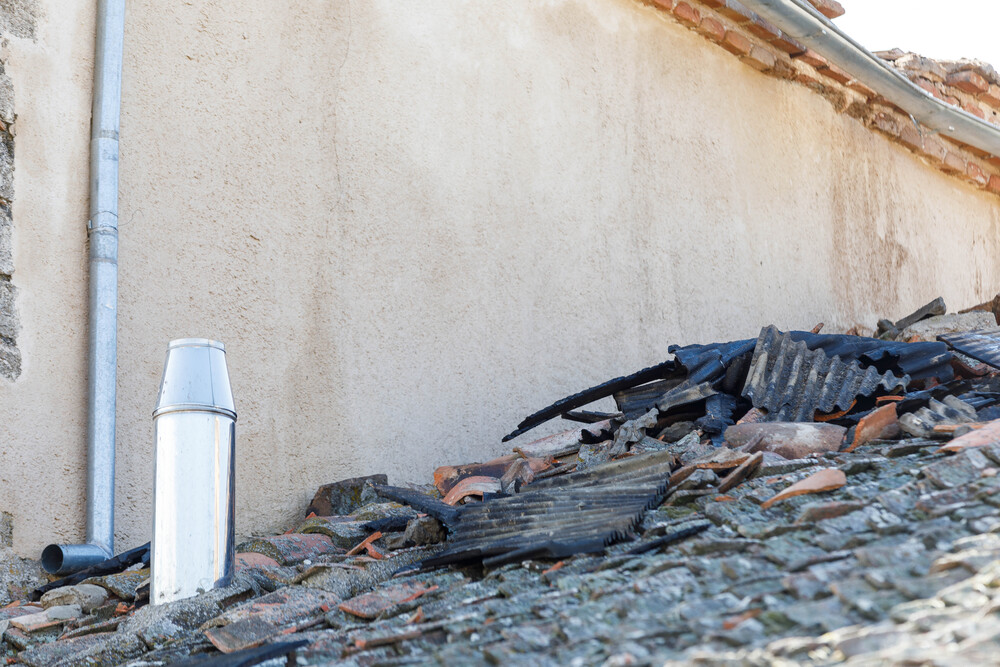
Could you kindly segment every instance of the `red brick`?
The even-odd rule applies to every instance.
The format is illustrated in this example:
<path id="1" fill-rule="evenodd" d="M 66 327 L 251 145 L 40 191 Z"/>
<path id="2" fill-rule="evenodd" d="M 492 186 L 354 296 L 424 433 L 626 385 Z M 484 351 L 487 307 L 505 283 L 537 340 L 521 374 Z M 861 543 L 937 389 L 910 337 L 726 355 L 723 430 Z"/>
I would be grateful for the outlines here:
<path id="1" fill-rule="evenodd" d="M 895 104 L 880 95 L 877 94 L 871 101 L 872 104 L 877 106 L 884 107 L 898 113 L 908 113 Z"/>
<path id="2" fill-rule="evenodd" d="M 760 71 L 767 71 L 773 69 L 777 61 L 777 57 L 770 51 L 757 45 L 753 45 L 749 54 L 742 58 L 743 62 Z"/>
<path id="3" fill-rule="evenodd" d="M 672 11 L 674 4 L 674 0 L 650 0 L 653 5 L 658 7 L 667 11 Z"/>
<path id="4" fill-rule="evenodd" d="M 828 65 L 826 59 L 816 52 L 811 49 L 806 49 L 804 52 L 794 56 L 793 57 L 807 64 L 817 68 Z"/>
<path id="5" fill-rule="evenodd" d="M 832 79 L 840 83 L 845 84 L 852 79 L 851 75 L 833 64 L 829 64 L 825 67 L 818 68 L 819 73 Z"/>
<path id="6" fill-rule="evenodd" d="M 724 16 L 738 24 L 741 24 L 751 20 L 756 15 L 741 3 L 736 0 L 726 0 L 725 3 L 719 6 L 717 11 Z"/>
<path id="7" fill-rule="evenodd" d="M 984 188 L 988 183 L 989 179 L 985 173 L 979 165 L 971 161 L 967 164 L 966 175 L 968 180 Z"/>
<path id="8" fill-rule="evenodd" d="M 798 71 L 788 62 L 780 57 L 780 54 L 773 52 L 776 56 L 776 61 L 769 72 L 773 76 L 774 76 L 786 79 L 795 79 Z"/>
<path id="9" fill-rule="evenodd" d="M 873 119 L 873 125 L 877 130 L 896 138 L 899 134 L 899 127 L 894 117 L 882 112 L 878 112 Z"/>
<path id="10" fill-rule="evenodd" d="M 862 83 L 854 79 L 853 79 L 846 83 L 848 87 L 870 98 L 875 97 L 876 95 L 875 91 Z"/>
<path id="11" fill-rule="evenodd" d="M 828 18 L 832 19 L 841 16 L 845 13 L 845 9 L 840 3 L 835 0 L 809 0 L 812 5 L 821 13 Z"/>
<path id="12" fill-rule="evenodd" d="M 916 151 L 923 151 L 923 139 L 918 129 L 909 121 L 902 121 L 898 138 L 901 143 Z"/>
<path id="13" fill-rule="evenodd" d="M 921 77 L 917 77 L 912 81 L 917 85 L 932 95 L 939 99 L 944 99 L 944 97 L 939 90 L 936 84 L 928 79 Z"/>
<path id="14" fill-rule="evenodd" d="M 977 72 L 970 70 L 951 73 L 946 77 L 945 82 L 950 85 L 970 94 L 978 94 L 989 91 L 989 83 Z"/>
<path id="15" fill-rule="evenodd" d="M 796 72 L 793 78 L 796 82 L 809 86 L 823 86 L 822 82 L 817 77 L 801 72 Z"/>
<path id="16" fill-rule="evenodd" d="M 979 100 L 994 108 L 1000 109 L 1000 86 L 991 83 L 988 90 L 979 96 Z"/>
<path id="17" fill-rule="evenodd" d="M 929 136 L 924 138 L 923 147 L 923 152 L 931 162 L 940 165 L 944 164 L 948 150 L 942 140 L 935 136 Z"/>
<path id="18" fill-rule="evenodd" d="M 710 8 L 715 9 L 719 8 L 725 4 L 725 0 L 700 0 L 700 2 Z"/>
<path id="19" fill-rule="evenodd" d="M 996 174 L 991 174 L 986 187 L 989 192 L 1000 195 L 1000 177 Z"/>
<path id="20" fill-rule="evenodd" d="M 942 166 L 943 170 L 949 173 L 965 173 L 966 169 L 966 160 L 953 151 L 948 150 L 946 154 Z"/>
<path id="21" fill-rule="evenodd" d="M 778 28 L 761 17 L 756 15 L 745 26 L 748 31 L 763 40 L 768 41 L 772 40 L 778 37 L 781 31 Z"/>
<path id="22" fill-rule="evenodd" d="M 961 102 L 958 98 L 951 95 L 944 95 L 943 100 L 947 103 L 954 106 L 959 107 L 961 106 Z"/>
<path id="23" fill-rule="evenodd" d="M 748 55 L 753 47 L 753 45 L 748 38 L 736 31 L 729 30 L 720 44 L 730 52 L 737 55 Z"/>
<path id="24" fill-rule="evenodd" d="M 770 43 L 779 49 L 790 55 L 793 55 L 801 53 L 805 51 L 806 47 L 785 34 L 779 30 L 777 36 L 769 41 Z"/>
<path id="25" fill-rule="evenodd" d="M 975 116 L 981 119 L 985 119 L 985 114 L 983 110 L 977 105 L 971 102 L 962 102 L 962 109 Z"/>
<path id="26" fill-rule="evenodd" d="M 991 155 L 989 152 L 974 146 L 962 144 L 963 148 L 975 156 L 980 159 L 988 159 Z"/>
<path id="27" fill-rule="evenodd" d="M 673 9 L 673 14 L 682 24 L 692 28 L 698 26 L 700 22 L 700 14 L 697 9 L 685 2 L 678 2 Z"/>
<path id="28" fill-rule="evenodd" d="M 707 16 L 702 18 L 697 31 L 714 42 L 721 42 L 725 36 L 725 28 L 722 23 L 713 18 Z"/>
<path id="29" fill-rule="evenodd" d="M 987 162 L 992 166 L 1000 168 L 1000 157 L 992 155 L 986 158 Z"/>

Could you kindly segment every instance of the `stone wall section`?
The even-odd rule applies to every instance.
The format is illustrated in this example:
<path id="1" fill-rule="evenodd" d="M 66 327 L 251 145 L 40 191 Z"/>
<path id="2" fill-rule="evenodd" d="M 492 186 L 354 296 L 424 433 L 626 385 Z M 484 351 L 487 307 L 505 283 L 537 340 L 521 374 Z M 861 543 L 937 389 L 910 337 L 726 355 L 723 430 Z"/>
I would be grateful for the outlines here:
<path id="1" fill-rule="evenodd" d="M 745 64 L 767 75 L 797 82 L 821 94 L 841 112 L 851 116 L 909 150 L 937 169 L 1000 196 L 1000 157 L 942 135 L 914 121 L 910 115 L 816 53 L 788 36 L 737 0 L 700 0 L 689 2 L 670 0 L 642 0 L 736 56 Z M 939 61 L 898 50 L 876 53 L 934 96 L 993 124 L 1000 125 L 1000 75 L 988 64 L 973 60 Z M 832 20 L 845 12 L 836 0 L 809 0 L 822 13 Z"/>
<path id="2" fill-rule="evenodd" d="M 0 376 L 8 380 L 15 380 L 21 372 L 21 354 L 16 341 L 20 326 L 16 306 L 17 291 L 12 281 L 14 270 L 13 257 L 11 204 L 13 196 L 14 151 L 13 125 L 14 121 L 12 81 L 5 71 L 5 62 L 0 59 Z"/>
<path id="3" fill-rule="evenodd" d="M 17 290 L 13 283 L 13 224 L 11 210 L 14 186 L 14 98 L 13 83 L 6 70 L 7 64 L 6 50 L 8 38 L 34 39 L 38 12 L 36 0 L 1 0 L 0 5 L 0 35 L 3 41 L 0 45 L 0 377 L 13 381 L 21 374 L 21 353 L 17 346 L 17 337 L 20 327 L 16 305 Z"/>

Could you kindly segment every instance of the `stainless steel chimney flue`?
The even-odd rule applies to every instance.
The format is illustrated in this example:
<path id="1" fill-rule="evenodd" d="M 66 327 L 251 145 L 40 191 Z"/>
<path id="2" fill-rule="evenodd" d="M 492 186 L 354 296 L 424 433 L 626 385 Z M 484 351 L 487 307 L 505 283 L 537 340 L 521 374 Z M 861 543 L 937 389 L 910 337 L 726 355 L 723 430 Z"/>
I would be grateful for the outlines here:
<path id="1" fill-rule="evenodd" d="M 155 450 L 154 458 L 153 529 L 151 552 L 151 604 L 158 604 L 192 596 L 200 591 L 228 584 L 234 569 L 235 408 L 228 374 L 224 344 L 217 341 L 191 338 L 169 342 L 156 409 L 153 413 Z"/>

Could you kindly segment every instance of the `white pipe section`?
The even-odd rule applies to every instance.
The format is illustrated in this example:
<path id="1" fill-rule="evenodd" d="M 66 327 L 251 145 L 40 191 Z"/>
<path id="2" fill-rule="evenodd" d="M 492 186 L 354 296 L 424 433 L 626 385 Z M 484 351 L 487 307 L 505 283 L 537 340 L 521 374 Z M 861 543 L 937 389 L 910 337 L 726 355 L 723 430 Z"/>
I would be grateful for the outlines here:
<path id="1" fill-rule="evenodd" d="M 806 0 L 740 0 L 747 6 L 792 38 L 821 54 L 826 59 L 910 114 L 923 125 L 966 144 L 1000 156 L 1000 128 L 973 115 L 936 98 L 912 82 L 904 75 L 870 52 L 839 29 Z"/>

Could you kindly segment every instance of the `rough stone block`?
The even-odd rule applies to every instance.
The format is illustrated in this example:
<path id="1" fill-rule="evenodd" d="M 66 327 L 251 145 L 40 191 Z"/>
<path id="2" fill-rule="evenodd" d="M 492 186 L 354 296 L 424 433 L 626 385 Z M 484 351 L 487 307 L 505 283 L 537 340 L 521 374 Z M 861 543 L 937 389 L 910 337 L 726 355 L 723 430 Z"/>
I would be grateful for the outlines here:
<path id="1" fill-rule="evenodd" d="M 0 204 L 0 276 L 9 276 L 13 274 L 14 269 L 12 255 L 13 248 L 12 241 L 12 226 L 9 208 Z"/>
<path id="2" fill-rule="evenodd" d="M 9 280 L 0 279 L 0 336 L 11 339 L 15 338 L 20 328 L 15 307 L 15 301 L 17 290 Z"/>
<path id="3" fill-rule="evenodd" d="M 91 584 L 80 584 L 72 586 L 66 586 L 50 590 L 42 596 L 41 603 L 46 609 L 66 605 L 78 605 L 87 613 L 100 606 L 108 599 L 108 593 L 104 588 Z"/>
<path id="4" fill-rule="evenodd" d="M 0 376 L 12 380 L 16 379 L 19 375 L 21 370 L 21 355 L 19 350 L 13 343 L 0 338 Z"/>
<path id="5" fill-rule="evenodd" d="M 368 482 L 384 485 L 388 483 L 386 474 L 375 475 L 346 479 L 319 487 L 311 503 L 307 509 L 306 514 L 312 513 L 318 516 L 324 516 L 347 515 L 367 504 L 380 502 L 381 498 L 369 487 Z"/>

